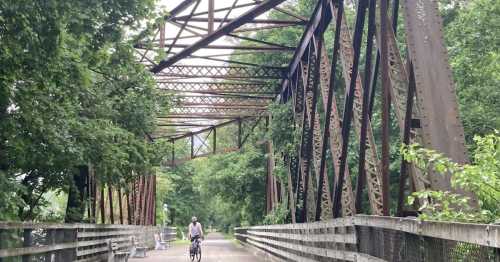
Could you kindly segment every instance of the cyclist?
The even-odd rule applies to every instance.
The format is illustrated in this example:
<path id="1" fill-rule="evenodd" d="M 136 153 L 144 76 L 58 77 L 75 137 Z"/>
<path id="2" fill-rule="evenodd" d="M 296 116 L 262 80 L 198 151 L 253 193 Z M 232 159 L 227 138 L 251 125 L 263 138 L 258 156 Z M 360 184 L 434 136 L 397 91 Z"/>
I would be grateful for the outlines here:
<path id="1" fill-rule="evenodd" d="M 203 238 L 203 234 L 202 225 L 198 222 L 196 217 L 194 215 L 192 218 L 192 223 L 189 224 L 189 229 L 188 236 L 192 244 L 191 246 L 191 250 L 194 246 L 195 241 L 198 241 L 198 239 Z"/>

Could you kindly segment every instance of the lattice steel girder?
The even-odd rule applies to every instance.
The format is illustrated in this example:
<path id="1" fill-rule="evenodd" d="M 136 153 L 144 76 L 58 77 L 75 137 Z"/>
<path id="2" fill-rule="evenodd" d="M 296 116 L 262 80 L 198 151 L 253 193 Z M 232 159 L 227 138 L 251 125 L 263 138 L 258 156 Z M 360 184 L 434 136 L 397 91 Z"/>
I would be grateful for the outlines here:
<path id="1" fill-rule="evenodd" d="M 342 145 L 341 122 L 336 102 L 336 99 L 332 99 L 329 125 L 329 142 L 330 152 L 333 163 L 335 174 L 339 174 L 340 157 Z M 344 172 L 344 179 L 342 203 L 342 208 L 343 216 L 351 216 L 355 214 L 354 201 L 354 197 L 349 169 L 348 166 Z M 328 55 L 325 51 L 322 55 L 320 77 L 320 89 L 323 103 L 322 103 L 325 113 L 328 109 L 327 107 L 328 103 L 328 91 L 330 80 L 330 71 L 331 65 L 328 59 Z"/>
<path id="2" fill-rule="evenodd" d="M 268 84 L 235 83 L 219 82 L 163 82 L 159 81 L 158 84 L 159 89 L 165 90 L 185 92 L 217 92 L 226 93 L 249 94 L 276 94 L 275 89 L 272 85 Z"/>
<path id="3" fill-rule="evenodd" d="M 379 161 L 377 155 L 374 138 L 370 121 L 368 120 L 367 126 L 366 155 L 365 169 L 371 209 L 373 214 L 378 215 L 382 215 L 382 189 L 381 174 L 378 165 Z M 352 39 L 347 23 L 346 19 L 342 18 L 340 48 L 340 59 L 342 67 L 342 71 L 346 85 L 349 85 L 351 81 L 351 71 L 354 53 Z M 353 119 L 353 126 L 357 137 L 359 138 L 361 130 L 361 114 L 363 101 L 361 79 L 358 73 L 354 88 Z M 332 7 L 334 18 L 336 15 L 336 8 Z"/>
<path id="4" fill-rule="evenodd" d="M 244 24 L 254 19 L 260 15 L 271 9 L 276 6 L 285 1 L 286 0 L 267 0 L 254 7 L 235 19 L 231 22 L 226 24 L 220 28 L 204 37 L 192 45 L 184 49 L 180 52 L 171 57 L 166 60 L 161 61 L 158 65 L 150 70 L 154 73 L 158 73 L 167 67 L 171 66 L 180 60 L 190 55 L 201 48 L 208 45 L 223 36 L 226 35 Z"/>
<path id="5" fill-rule="evenodd" d="M 234 50 L 241 50 L 264 51 L 287 52 L 293 51 L 295 49 L 292 47 L 270 46 L 261 45 L 263 46 L 254 46 L 248 45 L 250 46 L 232 45 L 208 45 L 199 49 L 211 49 Z M 142 43 L 136 44 L 135 43 L 134 48 L 139 49 L 143 49 L 148 50 L 159 47 L 159 43 L 155 42 L 146 44 Z M 164 46 L 175 48 L 185 48 L 190 46 L 185 44 L 167 44 Z M 198 36 L 186 36 L 182 37 L 179 37 L 179 39 L 187 38 L 200 37 Z M 168 40 L 170 39 L 165 39 Z"/>
<path id="6" fill-rule="evenodd" d="M 194 114 L 171 114 L 164 116 L 160 116 L 156 118 L 159 119 L 171 119 L 192 120 L 200 120 L 198 121 L 205 120 L 209 121 L 212 120 L 219 120 L 230 119 L 247 116 L 251 116 L 252 115 L 236 114 L 226 114 L 222 115 L 212 114 L 200 114 L 196 113 Z"/>
<path id="7" fill-rule="evenodd" d="M 216 82 L 179 82 L 166 81 L 162 82 L 158 82 L 158 89 L 176 93 L 181 92 L 191 93 L 210 94 L 218 94 L 222 95 L 227 94 L 236 94 L 241 96 L 248 95 L 276 95 L 273 85 L 267 84 L 236 83 Z"/>
<path id="8" fill-rule="evenodd" d="M 244 97 L 234 97 L 226 96 L 228 97 L 216 96 L 177 96 L 176 99 L 180 106 L 204 105 L 211 106 L 267 106 L 273 100 L 269 99 Z"/>
<path id="9" fill-rule="evenodd" d="M 246 23 L 247 24 L 270 24 L 291 25 L 303 25 L 307 24 L 307 21 L 298 20 L 294 20 L 272 19 L 255 19 Z M 188 20 L 190 22 L 205 22 L 205 23 L 209 21 L 209 18 L 201 17 L 190 17 L 192 18 L 184 17 L 175 17 L 170 20 L 175 21 L 184 21 Z M 214 18 L 213 21 L 216 22 L 231 22 L 235 19 Z"/>
<path id="10" fill-rule="evenodd" d="M 217 77 L 218 78 L 240 78 L 273 79 L 281 79 L 284 75 L 284 68 L 266 67 L 254 67 L 232 66 L 187 66 L 189 65 L 178 66 L 173 66 L 165 67 L 162 72 L 155 75 L 161 82 L 163 77 L 178 77 L 201 78 Z"/>
<path id="11" fill-rule="evenodd" d="M 212 114 L 217 115 L 217 114 L 222 116 L 226 114 L 243 115 L 257 115 L 261 113 L 266 110 L 266 108 L 256 109 L 252 110 L 247 108 L 243 109 L 239 108 L 230 109 L 226 108 L 210 108 L 204 107 L 206 108 L 186 107 L 181 107 L 177 108 L 173 108 L 170 113 L 169 115 L 188 114 Z"/>

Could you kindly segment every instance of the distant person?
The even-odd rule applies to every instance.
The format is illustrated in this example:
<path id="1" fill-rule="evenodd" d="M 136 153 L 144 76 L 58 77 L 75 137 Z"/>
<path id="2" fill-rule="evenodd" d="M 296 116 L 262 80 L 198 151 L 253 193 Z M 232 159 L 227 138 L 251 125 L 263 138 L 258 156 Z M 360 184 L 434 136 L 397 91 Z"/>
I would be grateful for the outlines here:
<path id="1" fill-rule="evenodd" d="M 203 238 L 203 234 L 202 225 L 198 222 L 196 217 L 194 216 L 192 217 L 192 221 L 189 225 L 188 237 L 192 243 L 197 240 L 201 238 Z"/>

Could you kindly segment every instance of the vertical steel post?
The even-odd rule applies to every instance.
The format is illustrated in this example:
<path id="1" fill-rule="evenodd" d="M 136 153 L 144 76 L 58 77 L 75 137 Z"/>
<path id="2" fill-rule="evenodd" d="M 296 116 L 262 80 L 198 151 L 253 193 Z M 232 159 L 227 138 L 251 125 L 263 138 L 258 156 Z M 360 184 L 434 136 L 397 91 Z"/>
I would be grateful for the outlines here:
<path id="1" fill-rule="evenodd" d="M 100 186 L 100 207 L 101 223 L 104 224 L 106 223 L 105 218 L 106 218 L 105 211 L 105 203 L 104 199 L 105 195 L 104 190 L 104 183 L 101 183 Z"/>
<path id="2" fill-rule="evenodd" d="M 216 127 L 214 127 L 212 133 L 213 131 L 213 153 L 215 154 L 217 150 L 217 136 Z"/>
<path id="3" fill-rule="evenodd" d="M 131 208 L 132 210 L 130 200 L 131 196 L 129 192 L 127 192 L 126 194 L 126 198 L 127 214 L 127 224 L 130 225 L 132 224 L 132 213 Z"/>
<path id="4" fill-rule="evenodd" d="M 142 205 L 142 209 L 140 214 L 141 218 L 141 225 L 146 225 L 147 205 L 149 194 L 149 185 L 148 176 L 144 175 L 143 178 L 144 182 L 142 191 L 141 192 L 142 196 L 143 194 L 143 198 L 141 203 Z"/>
<path id="5" fill-rule="evenodd" d="M 165 21 L 161 21 L 159 24 L 159 45 L 160 49 L 163 49 L 165 46 Z"/>
<path id="6" fill-rule="evenodd" d="M 155 174 L 153 181 L 153 212 L 152 221 L 152 225 L 154 226 L 158 225 L 156 223 L 156 191 L 157 178 Z"/>
<path id="7" fill-rule="evenodd" d="M 404 125 L 403 138 L 403 144 L 407 146 L 410 142 L 410 136 L 412 116 L 413 106 L 413 100 L 415 92 L 415 78 L 413 69 L 413 65 L 409 61 L 409 81 L 407 98 L 406 103 L 405 121 Z M 402 156 L 400 171 L 399 186 L 398 199 L 397 212 L 397 216 L 403 216 L 404 200 L 405 195 L 404 193 L 406 180 L 408 173 L 409 165 Z"/>
<path id="8" fill-rule="evenodd" d="M 108 185 L 108 199 L 109 203 L 110 217 L 110 223 L 113 224 L 114 224 L 114 214 L 113 201 L 113 197 L 112 186 L 110 185 Z"/>
<path id="9" fill-rule="evenodd" d="M 208 32 L 209 34 L 213 32 L 214 30 L 214 0 L 208 0 Z"/>
<path id="10" fill-rule="evenodd" d="M 390 156 L 389 148 L 390 124 L 390 90 L 389 67 L 388 53 L 387 36 L 387 30 L 389 30 L 387 23 L 387 0 L 381 0 L 379 8 L 380 14 L 380 36 L 381 40 L 380 47 L 381 78 L 382 92 L 382 155 L 381 162 L 382 184 L 383 215 L 388 216 L 389 212 L 390 199 L 389 198 L 389 178 L 390 172 L 389 168 Z"/>
<path id="11" fill-rule="evenodd" d="M 171 165 L 174 166 L 175 166 L 175 140 L 172 139 L 171 141 L 172 145 L 171 154 Z"/>
<path id="12" fill-rule="evenodd" d="M 97 223 L 96 211 L 97 207 L 97 179 L 95 175 L 95 171 L 93 171 L 92 174 L 93 178 L 92 183 L 92 204 L 91 202 L 92 208 L 92 214 L 93 222 L 96 223 Z"/>
<path id="13" fill-rule="evenodd" d="M 238 148 L 241 148 L 242 146 L 242 122 L 241 118 L 238 118 Z M 267 124 L 266 125 L 267 127 Z"/>
<path id="14" fill-rule="evenodd" d="M 366 179 L 365 164 L 366 143 L 367 133 L 367 128 L 369 117 L 369 104 L 371 80 L 371 66 L 373 42 L 374 34 L 376 29 L 375 25 L 376 5 L 375 0 L 370 0 L 369 5 L 368 28 L 365 63 L 363 99 L 361 122 L 361 128 L 359 144 L 359 155 L 357 184 L 356 186 L 355 203 L 356 213 L 362 213 L 362 193 Z"/>
<path id="15" fill-rule="evenodd" d="M 345 170 L 347 165 L 347 155 L 349 140 L 350 126 L 353 112 L 353 104 L 355 95 L 354 93 L 358 71 L 359 58 L 365 17 L 367 2 L 367 0 L 360 0 L 358 4 L 357 11 L 353 44 L 354 53 L 350 85 L 346 96 L 342 124 L 342 150 L 338 177 L 333 194 L 333 215 L 335 219 L 341 216 L 341 201 Z"/>
<path id="16" fill-rule="evenodd" d="M 139 178 L 139 185 L 138 190 L 136 194 L 136 198 L 137 198 L 135 215 L 134 220 L 135 218 L 136 225 L 140 225 L 142 222 L 142 204 L 143 200 L 144 184 L 144 180 L 142 175 L 140 175 Z"/>
<path id="17" fill-rule="evenodd" d="M 191 144 L 190 142 L 191 150 L 191 159 L 195 158 L 194 157 L 194 134 L 191 134 Z"/>
<path id="18" fill-rule="evenodd" d="M 343 16 L 343 4 L 339 3 L 335 25 L 335 31 L 333 51 L 333 57 L 330 72 L 331 76 L 329 86 L 327 99 L 327 103 L 325 117 L 325 121 L 321 153 L 320 170 L 320 176 L 318 188 L 315 220 L 318 221 L 321 219 L 321 198 L 323 194 L 324 179 L 326 166 L 326 158 L 327 150 L 330 134 L 330 127 L 331 119 L 334 88 L 336 67 L 337 63 L 338 55 L 340 44 L 339 45 L 341 27 Z M 326 8 L 324 4 L 322 9 Z"/>
<path id="19" fill-rule="evenodd" d="M 87 216 L 90 221 L 91 217 L 91 206 L 92 196 L 91 191 L 92 177 L 89 169 L 89 173 L 86 178 L 85 199 L 84 197 L 86 204 L 87 213 Z"/>
<path id="20" fill-rule="evenodd" d="M 371 121 L 371 119 L 373 111 L 374 103 L 375 92 L 377 83 L 377 78 L 379 69 L 380 61 L 380 54 L 378 49 L 377 52 L 375 62 L 372 73 L 370 82 L 370 84 L 371 82 L 369 94 L 370 92 L 369 107 L 369 117 Z M 397 32 L 398 20 L 399 0 L 393 0 L 392 11 L 392 28 L 394 32 L 395 36 Z"/>
<path id="21" fill-rule="evenodd" d="M 119 216 L 120 224 L 124 225 L 123 213 L 122 196 L 122 192 L 120 187 L 119 186 L 117 190 L 118 198 L 119 212 Z"/>

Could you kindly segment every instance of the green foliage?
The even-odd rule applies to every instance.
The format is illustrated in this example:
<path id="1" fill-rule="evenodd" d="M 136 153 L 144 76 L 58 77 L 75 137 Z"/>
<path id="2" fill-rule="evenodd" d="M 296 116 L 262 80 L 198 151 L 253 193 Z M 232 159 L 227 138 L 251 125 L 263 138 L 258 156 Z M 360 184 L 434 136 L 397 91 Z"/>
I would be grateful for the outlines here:
<path id="1" fill-rule="evenodd" d="M 92 164 L 101 180 L 113 183 L 121 183 L 130 179 L 133 174 L 148 172 L 158 159 L 152 147 L 145 139 L 145 134 L 154 130 L 155 117 L 163 108 L 167 99 L 156 91 L 153 79 L 143 66 L 135 62 L 134 51 L 124 32 L 139 26 L 141 20 L 147 17 L 154 5 L 154 0 L 85 1 L 63 0 L 33 1 L 16 1 L 9 0 L 0 2 L 0 97 L 0 165 L 2 185 L 14 185 L 1 192 L 10 203 L 0 204 L 0 213 L 9 218 L 33 219 L 37 217 L 37 207 L 43 204 L 41 196 L 47 191 L 67 190 L 72 181 L 72 171 L 77 166 Z M 20 212 L 12 209 L 14 205 Z"/>
<path id="2" fill-rule="evenodd" d="M 450 63 L 453 70 L 459 101 L 461 116 L 464 126 L 467 143 L 473 151 L 473 139 L 475 135 L 486 135 L 496 129 L 500 129 L 500 93 L 498 88 L 500 84 L 500 65 L 498 61 L 500 57 L 500 2 L 495 0 L 475 0 L 465 4 L 460 1 L 449 1 L 448 8 L 445 13 L 445 20 L 449 20 L 445 29 L 445 36 L 450 56 Z"/>
<path id="3" fill-rule="evenodd" d="M 230 223 L 234 226 L 238 226 L 242 224 L 247 224 L 254 225 L 261 221 L 264 213 L 265 193 L 265 165 L 266 167 L 265 157 L 261 150 L 251 145 L 245 147 L 243 151 L 238 153 L 231 153 L 223 155 L 217 155 L 213 156 L 208 159 L 202 159 L 196 164 L 198 184 L 203 196 L 217 196 L 222 201 L 230 204 L 225 207 L 227 216 L 234 218 Z"/>
<path id="4" fill-rule="evenodd" d="M 287 204 L 286 202 L 282 202 L 277 205 L 270 213 L 265 216 L 263 222 L 261 222 L 265 225 L 279 224 L 283 224 L 287 222 L 287 218 L 289 214 L 289 210 L 287 208 Z"/>
<path id="5" fill-rule="evenodd" d="M 275 152 L 282 152 L 285 154 L 289 154 L 294 153 L 296 149 L 300 139 L 300 135 L 297 129 L 295 129 L 294 122 L 294 115 L 292 103 L 282 104 L 273 103 L 269 107 L 269 111 L 272 116 L 272 120 L 270 122 L 268 133 L 268 138 L 272 140 Z"/>
<path id="6" fill-rule="evenodd" d="M 452 187 L 457 190 L 461 189 L 469 192 L 473 192 L 479 201 L 479 208 L 470 206 L 469 198 L 465 196 L 449 192 L 427 190 L 414 193 L 409 199 L 409 203 L 412 205 L 416 198 L 421 199 L 423 203 L 420 209 L 424 213 L 419 217 L 427 219 L 461 221 L 474 222 L 493 222 L 500 219 L 500 135 L 497 131 L 495 134 L 491 134 L 484 137 L 475 136 L 476 146 L 474 154 L 473 164 L 457 164 L 437 152 L 423 148 L 418 145 L 403 146 L 401 150 L 405 160 L 413 163 L 426 174 L 430 169 L 440 174 L 450 174 Z"/>

